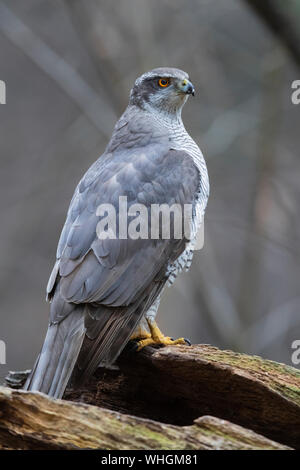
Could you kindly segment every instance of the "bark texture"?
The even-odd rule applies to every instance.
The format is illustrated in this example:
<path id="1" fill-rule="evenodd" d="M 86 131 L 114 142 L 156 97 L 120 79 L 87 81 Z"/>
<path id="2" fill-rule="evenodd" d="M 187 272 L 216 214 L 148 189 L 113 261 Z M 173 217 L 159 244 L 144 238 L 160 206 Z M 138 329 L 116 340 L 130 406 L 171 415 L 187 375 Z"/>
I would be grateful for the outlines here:
<path id="1" fill-rule="evenodd" d="M 53 400 L 41 394 L 34 394 L 4 387 L 0 388 L 0 448 L 42 449 L 65 449 L 80 448 L 123 449 L 251 449 L 300 448 L 300 372 L 294 368 L 258 357 L 223 351 L 207 345 L 169 347 L 157 349 L 149 347 L 137 354 L 128 347 L 121 356 L 115 369 L 108 370 L 100 368 L 86 386 L 79 390 L 67 390 L 63 400 Z M 15 373 L 8 377 L 7 383 L 17 389 L 27 374 Z"/>

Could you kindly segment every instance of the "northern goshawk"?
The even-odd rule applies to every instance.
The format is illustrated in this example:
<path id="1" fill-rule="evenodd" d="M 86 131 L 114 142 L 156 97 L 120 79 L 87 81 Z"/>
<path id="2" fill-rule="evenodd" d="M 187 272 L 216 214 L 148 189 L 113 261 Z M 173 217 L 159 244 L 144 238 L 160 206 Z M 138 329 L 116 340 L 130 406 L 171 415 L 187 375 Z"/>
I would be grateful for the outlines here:
<path id="1" fill-rule="evenodd" d="M 57 258 L 47 286 L 47 297 L 51 301 L 49 326 L 41 352 L 25 385 L 26 390 L 40 391 L 55 397 L 62 397 L 68 383 L 79 384 L 86 380 L 95 370 L 99 364 L 112 365 L 130 339 L 135 338 L 137 342 L 137 350 L 152 343 L 169 344 L 185 343 L 183 338 L 174 340 L 163 335 L 157 326 L 155 319 L 161 293 L 165 286 L 172 283 L 179 272 L 190 267 L 196 240 L 197 231 L 202 223 L 209 193 L 209 185 L 206 165 L 200 149 L 187 132 L 182 122 L 181 111 L 190 94 L 194 95 L 194 88 L 186 73 L 176 68 L 157 68 L 138 77 L 130 94 L 129 105 L 117 123 L 104 153 L 90 168 L 78 184 L 72 199 L 58 245 Z M 102 204 L 112 206 L 118 216 L 120 197 L 126 198 L 128 209 L 128 220 L 133 220 L 130 210 L 135 204 L 143 205 L 150 216 L 151 207 L 176 204 L 182 208 L 190 205 L 189 235 L 163 237 L 160 228 L 157 237 L 99 236 L 97 229 L 102 214 L 99 208 Z M 119 235 L 119 218 L 116 229 Z"/>

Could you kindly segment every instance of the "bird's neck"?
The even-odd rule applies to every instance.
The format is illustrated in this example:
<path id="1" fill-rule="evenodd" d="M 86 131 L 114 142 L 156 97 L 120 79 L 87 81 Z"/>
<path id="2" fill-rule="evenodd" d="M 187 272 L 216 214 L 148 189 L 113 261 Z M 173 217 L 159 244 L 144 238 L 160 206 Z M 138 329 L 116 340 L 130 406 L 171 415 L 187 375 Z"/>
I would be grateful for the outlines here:
<path id="1" fill-rule="evenodd" d="M 153 117 L 155 121 L 169 129 L 180 128 L 180 127 L 184 128 L 182 120 L 182 106 L 174 108 L 159 109 L 149 104 L 145 104 L 144 111 L 148 113 Z"/>

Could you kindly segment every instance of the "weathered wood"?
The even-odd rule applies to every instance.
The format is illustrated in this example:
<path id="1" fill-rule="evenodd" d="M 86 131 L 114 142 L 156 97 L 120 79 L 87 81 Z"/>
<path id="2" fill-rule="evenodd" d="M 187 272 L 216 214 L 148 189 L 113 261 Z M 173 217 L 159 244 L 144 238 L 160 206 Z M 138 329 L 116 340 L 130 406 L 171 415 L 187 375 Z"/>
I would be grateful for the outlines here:
<path id="1" fill-rule="evenodd" d="M 300 370 L 255 356 L 250 356 L 222 350 L 206 345 L 169 347 L 157 349 L 149 347 L 136 354 L 128 347 L 118 360 L 117 368 L 111 370 L 100 368 L 86 386 L 78 390 L 69 390 L 64 394 L 65 401 L 52 400 L 40 394 L 31 394 L 3 389 L 0 394 L 0 441 L 3 446 L 38 448 L 100 447 L 109 449 L 142 448 L 156 449 L 235 448 L 258 448 L 278 445 L 265 439 L 261 436 L 293 448 L 300 448 Z M 12 374 L 8 382 L 15 387 L 25 379 L 26 373 Z M 82 407 L 69 401 L 85 403 Z"/>
<path id="2" fill-rule="evenodd" d="M 73 449 L 80 448 L 118 450 L 141 449 L 161 449 L 165 450 L 194 449 L 282 449 L 287 448 L 253 432 L 223 420 L 208 416 L 197 419 L 193 425 L 180 427 L 134 417 L 93 406 L 52 399 L 42 394 L 11 390 L 5 387 L 0 387 L 0 449 Z"/>
<path id="3" fill-rule="evenodd" d="M 90 403 L 114 410 L 175 425 L 190 425 L 199 416 L 210 415 L 225 419 L 255 431 L 274 440 L 296 448 L 300 448 L 300 371 L 291 367 L 258 357 L 235 353 L 231 351 L 222 351 L 209 345 L 196 345 L 191 347 L 187 346 L 175 346 L 157 349 L 147 347 L 139 353 L 124 352 L 118 362 L 120 370 L 99 369 L 94 377 L 83 390 L 66 392 L 65 399 Z"/>

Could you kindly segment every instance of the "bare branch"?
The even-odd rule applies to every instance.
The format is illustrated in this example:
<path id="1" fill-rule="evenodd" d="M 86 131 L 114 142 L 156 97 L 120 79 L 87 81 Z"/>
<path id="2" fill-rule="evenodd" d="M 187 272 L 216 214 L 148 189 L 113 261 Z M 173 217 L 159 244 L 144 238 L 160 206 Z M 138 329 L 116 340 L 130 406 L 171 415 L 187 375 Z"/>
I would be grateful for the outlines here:
<path id="1" fill-rule="evenodd" d="M 288 14 L 288 2 L 280 2 L 277 0 L 245 0 L 248 5 L 258 14 L 275 35 L 277 35 L 285 45 L 298 65 L 300 65 L 300 35 L 297 21 L 293 22 L 291 20 L 291 15 Z"/>
<path id="2" fill-rule="evenodd" d="M 58 84 L 63 91 L 72 99 L 93 124 L 106 138 L 110 137 L 113 124 L 117 118 L 109 103 L 100 99 L 98 95 L 69 64 L 46 44 L 21 21 L 9 8 L 0 3 L 0 31 L 12 42 L 19 48 L 41 69 Z"/>

